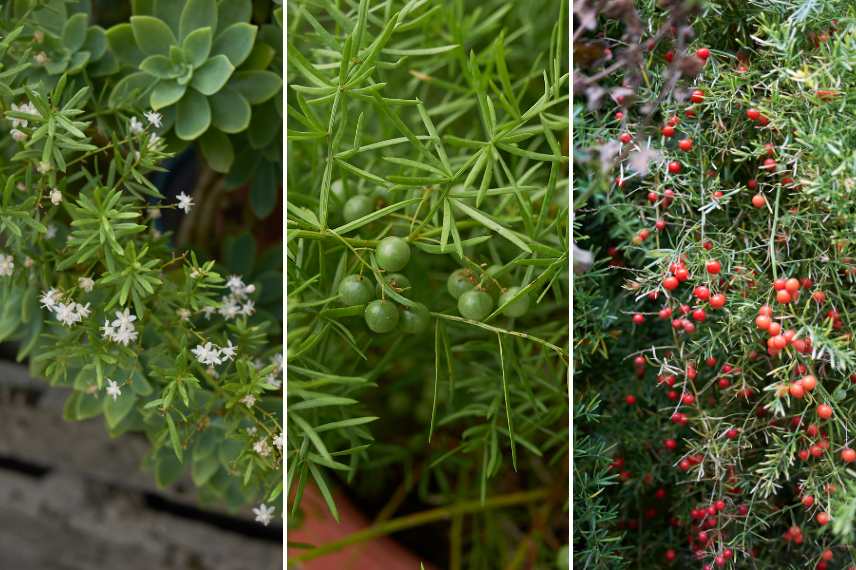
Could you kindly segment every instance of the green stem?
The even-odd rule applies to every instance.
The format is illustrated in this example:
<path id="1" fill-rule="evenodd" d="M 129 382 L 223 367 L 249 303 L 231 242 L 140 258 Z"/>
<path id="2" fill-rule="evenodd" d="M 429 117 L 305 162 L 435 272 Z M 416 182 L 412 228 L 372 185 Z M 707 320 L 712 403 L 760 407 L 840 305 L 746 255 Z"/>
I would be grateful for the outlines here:
<path id="1" fill-rule="evenodd" d="M 367 240 L 356 238 L 350 238 L 339 236 L 329 231 L 297 230 L 287 230 L 290 237 L 294 237 L 320 240 L 331 239 L 335 239 L 340 240 L 357 247 L 376 247 L 380 240 Z"/>
<path id="2" fill-rule="evenodd" d="M 293 558 L 298 562 L 308 561 L 341 550 L 346 547 L 404 530 L 448 519 L 458 515 L 478 512 L 521 504 L 536 502 L 548 496 L 548 489 L 541 489 L 533 491 L 520 492 L 494 497 L 483 502 L 477 499 L 466 501 L 453 505 L 404 516 L 358 531 L 338 540 L 313 548 Z"/>
<path id="3" fill-rule="evenodd" d="M 563 357 L 567 358 L 567 354 L 565 350 L 551 343 L 540 338 L 528 334 L 496 327 L 479 322 L 441 313 L 431 312 L 431 315 L 436 317 L 465 323 L 479 327 L 493 332 L 515 336 L 533 341 L 546 347 L 556 352 Z"/>

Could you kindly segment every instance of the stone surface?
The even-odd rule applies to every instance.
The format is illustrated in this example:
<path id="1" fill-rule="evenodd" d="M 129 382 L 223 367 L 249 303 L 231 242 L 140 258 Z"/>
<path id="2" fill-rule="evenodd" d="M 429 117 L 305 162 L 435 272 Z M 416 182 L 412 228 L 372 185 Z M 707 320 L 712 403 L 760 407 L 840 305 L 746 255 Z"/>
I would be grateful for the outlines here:
<path id="1" fill-rule="evenodd" d="M 152 476 L 139 468 L 148 446 L 145 440 L 132 434 L 110 440 L 101 418 L 83 422 L 64 422 L 61 409 L 68 392 L 29 378 L 25 367 L 0 360 L 0 569 L 31 570 L 148 570 L 155 568 L 169 570 L 272 570 L 282 568 L 281 526 L 264 528 L 253 522 L 250 510 L 237 514 L 198 510 L 189 481 L 166 490 L 156 488 Z"/>

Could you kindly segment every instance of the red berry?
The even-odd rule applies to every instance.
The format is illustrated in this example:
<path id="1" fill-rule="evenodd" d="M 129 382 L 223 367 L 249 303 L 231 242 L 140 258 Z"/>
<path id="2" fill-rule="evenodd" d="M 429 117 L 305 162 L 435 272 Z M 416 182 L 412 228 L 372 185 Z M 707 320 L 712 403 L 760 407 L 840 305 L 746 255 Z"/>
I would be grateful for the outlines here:
<path id="1" fill-rule="evenodd" d="M 675 130 L 674 126 L 670 125 L 667 125 L 661 128 L 661 134 L 666 137 L 670 138 L 675 135 Z"/>
<path id="2" fill-rule="evenodd" d="M 710 297 L 710 291 L 707 287 L 702 285 L 703 286 L 697 286 L 693 291 L 694 296 L 701 301 L 707 301 Z"/>
<path id="3" fill-rule="evenodd" d="M 754 195 L 751 200 L 752 204 L 755 208 L 763 208 L 766 204 L 766 200 L 763 194 L 758 193 Z"/>
<path id="4" fill-rule="evenodd" d="M 624 117 L 624 113 L 620 111 L 616 111 L 615 116 L 616 120 L 621 121 Z"/>
<path id="5" fill-rule="evenodd" d="M 807 508 L 811 507 L 814 503 L 814 498 L 812 495 L 808 495 L 804 497 L 803 498 L 801 502 Z"/>
<path id="6" fill-rule="evenodd" d="M 765 315 L 758 315 L 755 320 L 756 326 L 759 330 L 769 330 L 771 323 L 771 318 Z"/>
<path id="7" fill-rule="evenodd" d="M 667 62 L 671 63 L 673 60 L 674 56 L 674 52 L 670 50 L 664 54 L 664 58 L 665 58 Z"/>
<path id="8" fill-rule="evenodd" d="M 826 420 L 832 417 L 833 411 L 832 407 L 826 404 L 819 404 L 816 410 L 817 414 L 821 419 Z"/>
<path id="9" fill-rule="evenodd" d="M 645 317 L 641 314 L 637 313 L 633 315 L 632 320 L 635 325 L 640 325 L 644 323 L 645 321 Z"/>
<path id="10" fill-rule="evenodd" d="M 793 397 L 797 399 L 802 399 L 804 396 L 804 390 L 801 384 L 797 383 L 794 383 L 789 386 L 789 394 Z"/>
<path id="11" fill-rule="evenodd" d="M 844 462 L 849 463 L 853 463 L 856 459 L 856 451 L 850 448 L 846 448 L 841 451 L 841 457 Z"/>
<path id="12" fill-rule="evenodd" d="M 666 228 L 666 224 L 665 220 L 661 219 L 658 219 L 655 223 L 655 227 L 657 231 L 661 231 L 665 229 Z"/>
<path id="13" fill-rule="evenodd" d="M 679 285 L 679 280 L 673 276 L 669 276 L 664 279 L 663 283 L 663 287 L 668 290 L 672 290 L 676 289 Z"/>
<path id="14" fill-rule="evenodd" d="M 705 95 L 704 97 L 704 92 L 701 90 L 694 90 L 691 95 L 690 100 L 694 103 L 700 103 L 704 101 Z"/>
<path id="15" fill-rule="evenodd" d="M 772 158 L 768 158 L 763 161 L 763 164 L 761 168 L 770 172 L 774 171 L 776 169 L 777 165 L 776 161 Z"/>
<path id="16" fill-rule="evenodd" d="M 816 377 L 812 375 L 806 375 L 799 381 L 800 383 L 806 391 L 813 391 L 816 386 L 817 382 Z"/>
<path id="17" fill-rule="evenodd" d="M 667 449 L 671 450 L 675 450 L 676 449 L 678 445 L 676 440 L 671 438 L 664 441 L 664 445 Z"/>
<path id="18" fill-rule="evenodd" d="M 757 121 L 761 116 L 761 115 L 760 111 L 754 108 L 751 108 L 746 111 L 746 117 L 753 121 Z"/>
<path id="19" fill-rule="evenodd" d="M 619 139 L 623 144 L 627 144 L 631 142 L 632 140 L 632 136 L 628 133 L 622 133 L 619 138 Z"/>
<path id="20" fill-rule="evenodd" d="M 789 278 L 785 284 L 785 288 L 788 292 L 793 293 L 799 291 L 801 285 L 799 280 L 795 278 Z"/>
<path id="21" fill-rule="evenodd" d="M 678 142 L 678 147 L 683 151 L 687 152 L 691 150 L 693 145 L 693 143 L 692 139 L 688 138 L 686 139 L 682 139 L 682 140 Z"/>
<path id="22" fill-rule="evenodd" d="M 686 405 L 692 405 L 695 401 L 695 396 L 690 393 L 686 393 L 688 394 L 684 394 L 682 398 L 682 402 Z"/>
<path id="23" fill-rule="evenodd" d="M 710 298 L 710 304 L 711 308 L 716 309 L 720 309 L 725 305 L 726 301 L 726 296 L 723 294 L 717 294 Z"/>
<path id="24" fill-rule="evenodd" d="M 667 561 L 671 562 L 675 560 L 677 555 L 674 549 L 669 549 L 665 552 L 664 556 Z"/>
<path id="25" fill-rule="evenodd" d="M 781 304 L 786 304 L 790 303 L 792 299 L 791 295 L 787 290 L 781 290 L 776 293 L 776 301 Z"/>
<path id="26" fill-rule="evenodd" d="M 657 193 L 652 191 L 648 193 L 647 198 L 650 203 L 656 203 L 656 202 L 659 198 L 658 194 Z"/>
<path id="27" fill-rule="evenodd" d="M 689 279 L 689 271 L 684 267 L 678 267 L 674 272 L 675 277 L 680 281 L 683 282 Z"/>
<path id="28" fill-rule="evenodd" d="M 707 48 L 701 48 L 696 51 L 697 58 L 698 57 L 702 59 L 702 60 L 706 60 L 710 55 L 710 50 Z"/>
<path id="29" fill-rule="evenodd" d="M 699 308 L 699 309 L 694 310 L 692 314 L 693 319 L 699 322 L 704 322 L 706 319 L 706 314 L 704 310 Z"/>
<path id="30" fill-rule="evenodd" d="M 751 179 L 747 181 L 747 186 L 750 190 L 754 190 L 757 188 L 758 184 L 756 180 L 755 179 Z"/>
<path id="31" fill-rule="evenodd" d="M 787 281 L 783 278 L 779 278 L 774 281 L 773 286 L 774 290 L 778 291 L 785 290 Z"/>
<path id="32" fill-rule="evenodd" d="M 632 406 L 632 405 L 636 404 L 637 399 L 634 395 L 630 394 L 625 397 L 625 400 L 627 404 Z"/>
<path id="33" fill-rule="evenodd" d="M 719 274 L 721 270 L 721 263 L 717 260 L 711 260 L 706 263 L 706 269 L 708 273 L 713 274 Z"/>
<path id="34" fill-rule="evenodd" d="M 824 511 L 817 513 L 816 518 L 817 522 L 822 526 L 824 526 L 829 523 L 830 518 L 829 514 Z"/>
<path id="35" fill-rule="evenodd" d="M 726 437 L 731 440 L 732 440 L 736 439 L 739 434 L 739 433 L 738 429 L 734 428 L 730 428 L 726 433 Z"/>

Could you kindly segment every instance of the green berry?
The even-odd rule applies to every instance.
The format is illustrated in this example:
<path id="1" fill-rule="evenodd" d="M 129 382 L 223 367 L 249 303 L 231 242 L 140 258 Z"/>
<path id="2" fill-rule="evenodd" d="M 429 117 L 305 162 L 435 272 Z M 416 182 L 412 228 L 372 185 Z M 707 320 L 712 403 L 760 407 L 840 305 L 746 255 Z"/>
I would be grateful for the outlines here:
<path id="1" fill-rule="evenodd" d="M 473 273 L 468 269 L 458 269 L 450 274 L 447 281 L 447 289 L 452 296 L 457 299 L 464 293 L 474 288 L 477 282 Z"/>
<path id="2" fill-rule="evenodd" d="M 386 333 L 395 329 L 399 320 L 399 311 L 395 304 L 389 301 L 383 300 L 375 300 L 367 304 L 364 312 L 364 316 L 366 323 L 370 330 L 377 333 Z"/>
<path id="3" fill-rule="evenodd" d="M 367 303 L 372 300 L 375 296 L 367 279 L 360 275 L 347 275 L 340 283 L 338 289 L 339 296 L 342 303 L 347 306 L 360 305 Z"/>
<path id="4" fill-rule="evenodd" d="M 359 195 L 348 199 L 344 206 L 344 210 L 343 214 L 346 222 L 350 222 L 356 220 L 365 216 L 372 212 L 374 208 L 374 201 L 367 196 Z"/>
<path id="5" fill-rule="evenodd" d="M 379 266 L 384 270 L 394 272 L 403 269 L 408 263 L 410 256 L 410 247 L 404 239 L 398 237 L 390 236 L 381 240 L 376 249 L 376 259 Z"/>
<path id="6" fill-rule="evenodd" d="M 480 321 L 490 314 L 493 308 L 493 300 L 490 295 L 482 291 L 476 290 L 471 290 L 462 294 L 458 299 L 458 308 L 459 312 L 464 318 L 477 321 Z"/>
<path id="7" fill-rule="evenodd" d="M 419 334 L 423 332 L 427 329 L 430 322 L 430 314 L 427 308 L 421 304 L 417 304 L 412 307 L 404 307 L 401 312 L 401 329 L 404 333 L 411 334 Z"/>
<path id="8" fill-rule="evenodd" d="M 528 311 L 529 305 L 529 297 L 527 293 L 507 306 L 502 311 L 503 314 L 510 317 L 521 317 Z M 512 286 L 500 295 L 498 304 L 501 306 L 516 295 L 521 289 L 519 286 Z"/>
<path id="9" fill-rule="evenodd" d="M 411 287 L 411 284 L 409 280 L 405 275 L 398 273 L 393 273 L 385 276 L 384 281 L 394 290 L 398 293 L 403 293 Z M 382 288 L 379 282 L 376 288 L 377 296 L 381 296 Z"/>

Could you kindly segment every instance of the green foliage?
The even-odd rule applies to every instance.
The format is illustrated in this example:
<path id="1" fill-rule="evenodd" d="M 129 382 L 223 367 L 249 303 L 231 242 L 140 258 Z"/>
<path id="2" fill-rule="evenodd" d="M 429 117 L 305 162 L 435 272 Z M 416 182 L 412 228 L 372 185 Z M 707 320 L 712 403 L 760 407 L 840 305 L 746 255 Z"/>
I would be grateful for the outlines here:
<path id="1" fill-rule="evenodd" d="M 282 507 L 282 247 L 261 248 L 252 235 L 242 232 L 222 243 L 190 248 L 164 221 L 166 212 L 191 225 L 205 196 L 191 188 L 168 200 L 150 179 L 177 148 L 164 138 L 173 126 L 180 134 L 198 130 L 206 154 L 218 169 L 233 175 L 234 151 L 228 136 L 250 125 L 249 108 L 260 109 L 260 116 L 277 115 L 280 76 L 275 55 L 265 56 L 256 26 L 248 24 L 250 2 L 133 2 L 138 15 L 106 33 L 90 23 L 89 2 L 17 0 L 0 7 L 0 109 L 5 135 L 0 140 L 0 342 L 15 341 L 19 360 L 29 359 L 31 373 L 71 390 L 62 414 L 69 422 L 101 417 L 111 437 L 137 431 L 152 444 L 145 463 L 159 485 L 170 485 L 188 476 L 197 484 L 200 502 L 238 508 L 262 502 Z M 211 129 L 199 112 L 208 100 L 234 91 L 249 109 L 241 129 Z M 263 158 L 277 156 L 281 147 L 275 124 L 252 148 Z M 278 195 L 278 178 L 265 177 L 264 215 L 271 211 Z M 263 30 L 280 24 L 270 10 L 254 15 Z M 190 120 L 174 121 L 183 107 L 202 97 Z M 246 86 L 247 73 L 263 73 L 264 86 Z M 223 187 L 226 179 L 203 168 L 199 183 L 210 178 Z M 168 91 L 172 84 L 184 86 L 180 97 Z M 222 244 L 222 260 L 208 258 Z M 150 103 L 164 110 L 164 116 L 150 110 Z M 251 171 L 242 173 L 244 184 L 254 176 Z"/>
<path id="2" fill-rule="evenodd" d="M 377 3 L 363 0 L 339 11 L 309 2 L 289 2 L 289 79 L 288 282 L 288 488 L 296 493 L 291 512 L 299 512 L 303 487 L 313 481 L 321 490 L 334 517 L 337 511 L 327 489 L 344 484 L 361 497 L 374 497 L 397 486 L 423 504 L 451 506 L 468 499 L 486 505 L 505 488 L 544 486 L 565 495 L 567 448 L 567 162 L 559 142 L 567 132 L 568 74 L 563 67 L 565 3 L 450 2 L 446 6 L 418 1 Z M 521 512 L 484 513 L 453 523 L 448 547 L 450 567 L 495 568 L 528 554 L 503 540 L 495 522 L 499 517 L 526 534 L 533 522 Z M 450 272 L 465 267 L 491 304 L 478 321 L 458 316 L 456 299 L 445 291 Z M 504 317 L 496 299 L 513 285 L 521 288 L 506 305 L 528 296 L 529 310 L 519 318 Z M 545 568 L 556 564 L 555 552 L 539 531 L 533 531 L 532 553 Z M 555 500 L 538 514 L 553 534 L 566 515 Z M 369 283 L 369 295 L 339 295 L 340 284 L 358 274 Z M 367 300 L 367 305 L 346 306 L 345 298 Z"/>
<path id="3" fill-rule="evenodd" d="M 826 547 L 834 553 L 831 569 L 852 564 L 853 475 L 839 453 L 852 444 L 856 350 L 853 334 L 856 274 L 853 248 L 856 129 L 852 62 L 856 56 L 856 13 L 848 2 L 704 2 L 683 21 L 676 1 L 668 11 L 649 2 L 595 21 L 596 27 L 579 33 L 575 110 L 575 237 L 578 245 L 595 252 L 595 269 L 574 279 L 575 401 L 602 400 L 597 425 L 582 410 L 574 425 L 616 460 L 609 474 L 592 457 L 575 465 L 575 479 L 584 480 L 595 507 L 577 497 L 574 516 L 588 532 L 575 540 L 575 559 L 592 567 L 702 567 L 731 549 L 726 568 L 814 568 Z M 772 306 L 773 320 L 795 340 L 777 351 L 755 320 L 764 304 Z M 721 499 L 726 505 L 706 531 L 712 540 L 700 543 L 698 511 Z M 777 303 L 774 281 L 809 278 L 788 303 Z M 663 285 L 682 259 L 690 278 L 671 291 Z M 717 310 L 695 288 L 701 285 L 728 298 Z M 817 387 L 802 394 L 788 390 L 809 373 L 817 378 Z M 833 406 L 833 418 L 824 421 L 815 410 L 821 402 Z M 678 117 L 673 138 L 662 136 L 661 129 L 671 117 Z M 800 544 L 782 537 L 794 525 L 802 530 Z M 708 274 L 705 262 L 715 259 L 722 265 L 720 274 Z M 820 526 L 815 515 L 826 510 L 832 517 L 828 527 Z M 711 51 L 706 63 L 693 54 L 703 46 Z M 691 151 L 678 150 L 678 140 L 693 139 Z M 672 160 L 682 163 L 680 174 L 666 170 Z M 749 108 L 758 109 L 764 120 L 750 120 Z M 702 90 L 703 101 L 689 101 L 694 89 Z M 703 321 L 691 316 L 697 308 L 705 310 Z M 677 559 L 670 564 L 664 556 L 672 548 Z M 630 320 L 637 312 L 645 319 L 640 325 Z M 809 507 L 800 502 L 807 494 L 814 498 Z M 608 61 L 603 46 L 614 48 Z M 649 36 L 660 41 L 646 47 Z"/>

